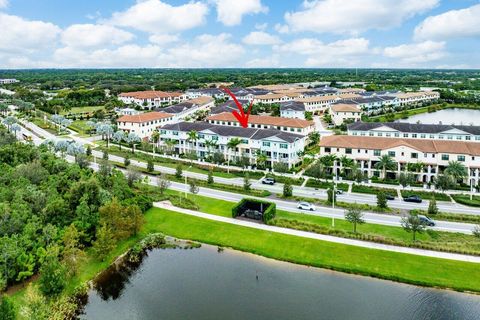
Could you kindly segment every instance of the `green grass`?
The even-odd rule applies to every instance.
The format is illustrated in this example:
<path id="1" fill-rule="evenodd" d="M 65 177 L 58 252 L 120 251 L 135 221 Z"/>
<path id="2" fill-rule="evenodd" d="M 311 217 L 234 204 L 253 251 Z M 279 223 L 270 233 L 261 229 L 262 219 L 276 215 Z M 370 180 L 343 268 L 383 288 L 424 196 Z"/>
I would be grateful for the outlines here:
<path id="1" fill-rule="evenodd" d="M 367 186 L 355 184 L 353 184 L 352 188 L 352 192 L 357 193 L 371 194 L 375 194 L 375 195 L 382 191 L 395 197 L 397 197 L 397 191 L 394 189 L 381 188 L 377 187 Z"/>
<path id="2" fill-rule="evenodd" d="M 452 198 L 458 203 L 469 206 L 476 207 L 480 207 L 480 197 L 476 196 L 473 196 L 472 200 L 470 200 L 470 195 L 458 194 L 451 194 Z"/>
<path id="3" fill-rule="evenodd" d="M 431 200 L 434 198 L 438 201 L 450 201 L 450 199 L 448 195 L 443 193 L 431 192 L 418 191 L 414 191 L 402 190 L 401 193 L 403 198 L 413 195 L 417 195 L 426 200 Z"/>
<path id="4" fill-rule="evenodd" d="M 67 128 L 69 128 L 81 134 L 82 134 L 86 135 L 91 128 L 86 125 L 87 121 L 88 120 L 76 120 L 72 122 L 72 124 Z"/>
<path id="5" fill-rule="evenodd" d="M 332 187 L 333 183 L 330 181 L 319 181 L 313 178 L 311 178 L 307 181 L 306 185 L 307 187 L 323 189 L 328 189 Z M 337 183 L 336 186 L 337 189 L 346 192 L 348 191 L 349 185 L 346 183 Z"/>
<path id="6" fill-rule="evenodd" d="M 82 107 L 74 107 L 67 111 L 63 110 L 65 111 L 60 112 L 61 115 L 76 115 L 84 113 L 94 113 L 95 111 L 104 109 L 104 107 L 102 106 L 86 106 Z"/>
<path id="7" fill-rule="evenodd" d="M 172 236 L 241 250 L 280 260 L 370 276 L 421 285 L 472 291 L 480 291 L 480 269 L 477 264 L 425 257 L 357 247 L 269 232 L 246 227 L 237 226 L 184 215 L 163 209 L 155 208 L 147 212 L 144 233 L 162 232 Z"/>

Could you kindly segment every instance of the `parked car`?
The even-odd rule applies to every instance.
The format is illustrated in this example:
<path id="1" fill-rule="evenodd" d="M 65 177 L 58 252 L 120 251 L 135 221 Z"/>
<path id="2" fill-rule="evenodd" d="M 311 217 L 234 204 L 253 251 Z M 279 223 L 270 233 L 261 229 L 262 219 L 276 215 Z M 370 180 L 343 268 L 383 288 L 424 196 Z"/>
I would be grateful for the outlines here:
<path id="1" fill-rule="evenodd" d="M 386 194 L 386 199 L 389 200 L 393 200 L 396 198 L 394 196 L 390 194 Z"/>
<path id="2" fill-rule="evenodd" d="M 262 180 L 262 184 L 274 185 L 275 184 L 275 180 L 276 179 L 267 177 Z"/>
<path id="3" fill-rule="evenodd" d="M 424 225 L 432 227 L 435 226 L 435 221 L 430 218 L 423 215 L 418 215 L 419 218 L 422 224 L 424 224 Z"/>
<path id="4" fill-rule="evenodd" d="M 314 205 L 307 202 L 300 202 L 299 204 L 298 202 L 297 208 L 303 210 L 315 211 L 316 209 Z"/>
<path id="5" fill-rule="evenodd" d="M 420 196 L 416 195 L 412 195 L 410 196 L 409 196 L 405 198 L 404 199 L 405 202 L 422 203 L 422 200 Z"/>
<path id="6" fill-rule="evenodd" d="M 336 194 L 339 195 L 343 194 L 343 190 L 336 189 Z"/>
<path id="7" fill-rule="evenodd" d="M 242 215 L 243 216 L 247 218 L 258 220 L 262 220 L 262 213 L 256 210 L 248 209 L 247 210 L 246 209 Z"/>

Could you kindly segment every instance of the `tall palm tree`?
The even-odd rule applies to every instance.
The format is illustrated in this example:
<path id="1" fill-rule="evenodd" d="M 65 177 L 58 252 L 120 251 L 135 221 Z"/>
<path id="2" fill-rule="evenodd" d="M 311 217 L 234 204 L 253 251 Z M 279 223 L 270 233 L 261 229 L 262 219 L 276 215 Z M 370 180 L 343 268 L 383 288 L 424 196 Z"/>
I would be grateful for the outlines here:
<path id="1" fill-rule="evenodd" d="M 382 171 L 382 179 L 385 179 L 387 170 L 394 170 L 396 165 L 396 163 L 391 156 L 390 156 L 386 154 L 380 157 L 378 162 L 375 164 L 375 168 L 377 169 L 381 169 Z"/>
<path id="2" fill-rule="evenodd" d="M 164 141 L 166 146 L 167 146 L 167 150 L 168 152 L 172 152 L 174 147 L 177 143 L 176 140 L 171 139 L 167 139 Z"/>
<path id="3" fill-rule="evenodd" d="M 199 137 L 198 136 L 198 132 L 194 130 L 192 130 L 187 133 L 188 136 L 187 141 L 189 141 L 190 142 L 192 147 L 191 149 L 193 149 L 193 145 L 195 144 Z M 197 150 L 195 150 L 195 153 L 197 153 Z"/>
<path id="4" fill-rule="evenodd" d="M 352 167 L 355 163 L 353 159 L 349 158 L 344 155 L 339 159 L 339 160 L 342 166 L 342 170 L 341 174 L 344 175 L 346 175 L 346 169 L 352 169 Z"/>
<path id="5" fill-rule="evenodd" d="M 227 149 L 226 147 L 227 153 L 227 171 L 229 172 L 230 155 L 228 151 L 229 149 L 233 149 L 234 151 L 234 156 L 236 159 L 236 153 L 237 153 L 236 149 L 239 144 L 241 144 L 241 140 L 238 138 L 231 138 L 227 143 Z"/>
<path id="6" fill-rule="evenodd" d="M 450 161 L 447 167 L 444 172 L 447 175 L 452 177 L 455 181 L 457 183 L 468 175 L 467 169 L 461 162 L 457 161 Z"/>
<path id="7" fill-rule="evenodd" d="M 0 114 L 5 115 L 7 113 L 8 109 L 8 105 L 3 103 L 0 103 Z"/>
<path id="8" fill-rule="evenodd" d="M 263 169 L 267 160 L 267 158 L 266 154 L 261 151 L 262 150 L 257 150 L 256 155 L 256 163 L 257 167 L 262 167 Z"/>

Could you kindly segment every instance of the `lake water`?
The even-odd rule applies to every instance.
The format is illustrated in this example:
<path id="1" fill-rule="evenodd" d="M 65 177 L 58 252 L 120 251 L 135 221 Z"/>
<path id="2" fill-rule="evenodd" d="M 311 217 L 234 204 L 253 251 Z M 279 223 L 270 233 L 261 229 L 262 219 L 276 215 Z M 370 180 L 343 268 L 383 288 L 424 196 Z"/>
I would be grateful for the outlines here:
<path id="1" fill-rule="evenodd" d="M 455 319 L 480 319 L 480 296 L 418 287 L 365 277 L 351 275 L 315 268 L 305 267 L 229 250 L 218 252 L 216 247 L 202 245 L 200 249 L 185 250 L 181 249 L 161 249 L 150 252 L 138 269 L 123 275 L 110 275 L 110 279 L 105 279 L 90 292 L 83 319 L 148 319 L 188 319 L 203 320 L 220 319 L 224 320 L 249 319 L 291 319 L 367 320 L 434 319 L 438 320 Z"/>
<path id="2" fill-rule="evenodd" d="M 415 115 L 406 119 L 402 119 L 398 120 L 399 122 L 416 123 L 419 121 L 423 124 L 439 124 L 439 123 L 451 125 L 452 124 L 461 125 L 459 124 L 468 125 L 472 124 L 480 127 L 480 110 L 464 109 L 444 109 L 439 111 L 431 113 L 426 113 Z"/>

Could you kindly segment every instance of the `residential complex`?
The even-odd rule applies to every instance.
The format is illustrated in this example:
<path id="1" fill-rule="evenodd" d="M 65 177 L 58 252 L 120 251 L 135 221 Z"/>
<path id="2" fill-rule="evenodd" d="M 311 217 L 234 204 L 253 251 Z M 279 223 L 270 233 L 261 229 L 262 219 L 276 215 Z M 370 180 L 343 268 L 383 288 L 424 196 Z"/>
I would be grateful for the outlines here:
<path id="1" fill-rule="evenodd" d="M 0 79 L 0 84 L 9 84 L 18 83 L 19 81 L 20 80 L 9 78 L 11 79 Z"/>
<path id="2" fill-rule="evenodd" d="M 178 122 L 180 123 L 168 124 L 162 127 L 160 144 L 165 146 L 165 141 L 170 140 L 175 141 L 174 151 L 179 154 L 182 153 L 195 152 L 200 159 L 217 152 L 222 153 L 226 159 L 230 159 L 242 157 L 247 157 L 252 165 L 256 163 L 258 153 L 262 153 L 267 156 L 266 165 L 269 166 L 278 163 L 285 163 L 290 168 L 302 161 L 300 154 L 304 151 L 306 137 L 301 135 L 273 129 L 241 128 L 243 127 L 217 125 L 206 122 Z M 228 143 L 233 139 L 240 139 L 240 143 L 234 148 L 229 148 Z M 188 134 L 193 131 L 198 134 L 198 140 L 192 141 Z"/>
<path id="3" fill-rule="evenodd" d="M 166 107 L 158 108 L 155 110 L 175 115 L 174 118 L 177 121 L 185 119 L 194 115 L 195 113 L 204 111 L 205 112 L 209 111 L 214 105 L 214 99 L 210 97 L 200 96 L 202 97 L 195 98 L 190 100 Z"/>
<path id="4" fill-rule="evenodd" d="M 128 133 L 133 133 L 142 139 L 146 139 L 150 138 L 154 131 L 157 130 L 164 125 L 175 121 L 175 116 L 171 114 L 163 112 L 146 112 L 148 113 L 143 113 L 131 115 L 125 115 L 117 119 L 118 129 L 124 131 Z"/>
<path id="5" fill-rule="evenodd" d="M 432 139 L 439 140 L 448 140 L 463 141 L 480 142 L 480 126 L 453 125 L 431 124 L 416 124 L 396 122 L 383 123 L 363 122 L 356 122 L 348 125 L 347 130 L 348 135 L 355 136 L 385 137 L 390 138 Z"/>
<path id="6" fill-rule="evenodd" d="M 267 129 L 274 129 L 303 135 L 307 135 L 314 131 L 315 127 L 314 122 L 306 120 L 267 116 L 250 115 L 249 118 L 248 125 L 250 128 Z M 240 124 L 235 116 L 230 112 L 218 113 L 207 118 L 207 122 L 218 125 L 235 126 L 239 127 Z"/>
<path id="7" fill-rule="evenodd" d="M 357 107 L 353 105 L 340 103 L 331 105 L 329 111 L 331 115 L 332 121 L 335 126 L 339 126 L 347 122 L 355 122 L 361 120 L 362 111 Z"/>
<path id="8" fill-rule="evenodd" d="M 118 95 L 119 100 L 120 100 L 126 104 L 134 104 L 149 110 L 162 106 L 182 102 L 188 99 L 188 95 L 183 93 L 175 92 L 151 91 L 140 91 L 136 92 L 132 92 L 122 93 Z"/>
<path id="9" fill-rule="evenodd" d="M 434 181 L 437 175 L 442 173 L 452 160 L 463 163 L 468 170 L 469 176 L 465 182 L 472 180 L 473 184 L 477 185 L 479 181 L 480 159 L 480 143 L 461 141 L 438 140 L 428 139 L 387 138 L 381 137 L 336 135 L 322 138 L 320 151 L 322 155 L 334 154 L 339 158 L 343 156 L 355 160 L 361 170 L 369 177 L 381 175 L 381 170 L 375 166 L 379 162 L 381 155 L 388 155 L 396 162 L 397 168 L 393 170 L 388 170 L 386 175 L 392 178 L 398 177 L 401 172 L 406 170 L 408 164 L 422 163 L 423 168 L 418 174 L 418 180 L 426 183 Z M 342 168 L 341 161 L 335 161 L 334 172 L 339 173 Z"/>

